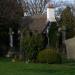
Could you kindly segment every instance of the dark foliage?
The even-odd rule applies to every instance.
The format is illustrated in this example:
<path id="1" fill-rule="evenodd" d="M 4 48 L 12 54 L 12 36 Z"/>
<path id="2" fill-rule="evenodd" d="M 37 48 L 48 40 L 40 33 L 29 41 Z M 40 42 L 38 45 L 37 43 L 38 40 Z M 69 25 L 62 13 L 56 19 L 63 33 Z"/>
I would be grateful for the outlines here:
<path id="1" fill-rule="evenodd" d="M 41 63 L 47 63 L 51 64 L 56 63 L 61 63 L 61 56 L 54 50 L 56 49 L 47 49 L 40 51 L 37 57 L 37 61 Z"/>

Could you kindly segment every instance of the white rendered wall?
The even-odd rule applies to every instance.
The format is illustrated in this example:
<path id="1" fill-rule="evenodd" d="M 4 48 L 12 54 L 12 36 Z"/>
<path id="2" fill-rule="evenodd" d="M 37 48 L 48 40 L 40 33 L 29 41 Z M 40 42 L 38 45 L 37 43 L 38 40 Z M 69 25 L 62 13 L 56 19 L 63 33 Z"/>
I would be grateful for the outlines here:
<path id="1" fill-rule="evenodd" d="M 24 12 L 24 16 L 27 16 L 27 14 L 28 13 Z"/>
<path id="2" fill-rule="evenodd" d="M 47 8 L 47 21 L 54 22 L 56 22 L 55 16 L 55 12 L 54 8 Z"/>

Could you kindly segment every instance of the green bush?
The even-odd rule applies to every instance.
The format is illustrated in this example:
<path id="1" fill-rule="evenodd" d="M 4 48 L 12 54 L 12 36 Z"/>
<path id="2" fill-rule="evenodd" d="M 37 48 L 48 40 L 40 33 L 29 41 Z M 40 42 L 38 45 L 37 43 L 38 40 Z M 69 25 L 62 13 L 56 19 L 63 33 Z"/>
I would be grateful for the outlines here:
<path id="1" fill-rule="evenodd" d="M 36 34 L 35 34 L 31 32 L 29 32 L 31 31 L 25 28 L 24 29 L 22 33 L 21 44 L 21 46 L 22 50 L 26 53 L 24 54 L 25 56 L 25 60 L 27 61 L 31 60 L 29 61 L 33 61 L 35 59 L 36 61 L 36 57 L 40 49 L 41 50 L 43 47 L 44 49 L 44 39 L 43 35 L 36 32 Z"/>
<path id="2" fill-rule="evenodd" d="M 41 63 L 47 63 L 51 64 L 56 63 L 61 63 L 61 56 L 53 49 L 46 49 L 41 51 L 40 51 L 37 57 L 37 61 Z"/>

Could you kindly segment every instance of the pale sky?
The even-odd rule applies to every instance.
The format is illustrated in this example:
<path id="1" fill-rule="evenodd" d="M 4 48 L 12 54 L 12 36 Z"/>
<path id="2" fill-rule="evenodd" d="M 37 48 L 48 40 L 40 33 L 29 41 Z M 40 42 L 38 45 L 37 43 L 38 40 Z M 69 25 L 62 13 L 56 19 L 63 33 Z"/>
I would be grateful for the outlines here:
<path id="1" fill-rule="evenodd" d="M 56 2 L 61 2 L 62 1 L 63 2 L 74 3 L 75 0 L 52 0 Z"/>

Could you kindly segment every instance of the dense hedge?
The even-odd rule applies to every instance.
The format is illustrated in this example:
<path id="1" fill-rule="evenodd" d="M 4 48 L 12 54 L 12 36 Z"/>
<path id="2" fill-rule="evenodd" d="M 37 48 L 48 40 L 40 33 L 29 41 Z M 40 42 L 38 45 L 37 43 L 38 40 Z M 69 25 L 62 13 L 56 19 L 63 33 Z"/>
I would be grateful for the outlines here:
<path id="1" fill-rule="evenodd" d="M 41 49 L 43 49 L 45 44 L 44 43 L 45 38 L 44 37 L 43 35 L 36 32 L 36 34 L 35 34 L 31 32 L 29 32 L 31 31 L 26 28 L 24 28 L 22 35 L 23 33 L 23 37 L 21 39 L 21 44 L 22 50 L 25 52 L 24 56 L 25 54 L 25 59 L 26 61 L 30 60 L 31 61 L 35 60 L 38 53 Z"/>
<path id="2" fill-rule="evenodd" d="M 61 63 L 61 56 L 53 49 L 46 49 L 41 51 L 40 51 L 37 57 L 38 62 L 41 63 L 50 63 L 48 64 L 57 63 Z"/>

